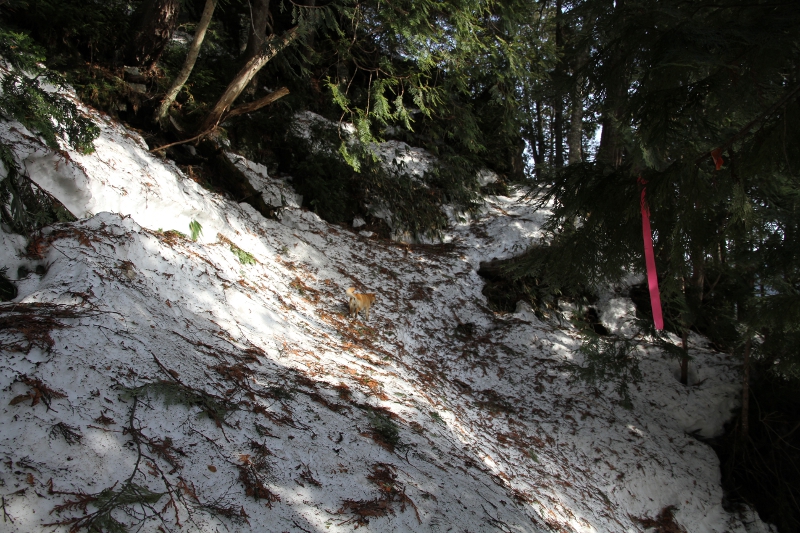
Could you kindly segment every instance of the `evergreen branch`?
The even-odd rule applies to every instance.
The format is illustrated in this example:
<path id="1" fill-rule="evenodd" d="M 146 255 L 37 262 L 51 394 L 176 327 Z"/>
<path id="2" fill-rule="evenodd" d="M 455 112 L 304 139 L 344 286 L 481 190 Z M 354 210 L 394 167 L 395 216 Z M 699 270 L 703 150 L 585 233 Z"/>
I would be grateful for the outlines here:
<path id="1" fill-rule="evenodd" d="M 796 95 L 800 92 L 800 85 L 797 85 L 761 114 L 749 122 L 724 143 L 718 147 L 720 153 L 724 151 L 747 134 L 752 129 L 758 124 L 766 119 L 791 100 Z M 694 162 L 697 167 L 708 157 L 708 153 L 706 152 L 699 155 Z"/>
<path id="2" fill-rule="evenodd" d="M 104 531 L 123 532 L 128 530 L 125 525 L 111 515 L 118 509 L 125 510 L 134 505 L 150 508 L 165 494 L 152 491 L 146 487 L 138 484 L 133 481 L 140 468 L 142 457 L 141 443 L 134 432 L 130 432 L 137 447 L 137 458 L 132 472 L 119 490 L 114 490 L 118 482 L 96 494 L 88 494 L 82 491 L 74 492 L 54 490 L 52 479 L 48 482 L 49 494 L 75 496 L 78 500 L 69 500 L 55 507 L 51 512 L 58 514 L 64 511 L 73 510 L 83 510 L 83 516 L 70 518 L 49 524 L 45 526 L 71 525 L 70 532 L 76 532 L 83 528 L 89 531 Z M 135 413 L 138 399 L 134 396 L 133 404 L 130 411 L 129 420 L 129 429 L 134 428 Z M 97 510 L 89 513 L 86 508 L 92 504 Z"/>
<path id="3" fill-rule="evenodd" d="M 83 436 L 77 428 L 69 425 L 64 422 L 60 422 L 51 427 L 50 434 L 51 437 L 59 436 L 63 437 L 67 444 L 71 445 L 82 442 Z"/>
<path id="4" fill-rule="evenodd" d="M 91 315 L 75 306 L 40 302 L 24 303 L 19 302 L 0 306 L 0 331 L 6 334 L 21 335 L 26 341 L 27 345 L 0 343 L 0 349 L 11 351 L 18 351 L 29 353 L 32 347 L 37 347 L 45 351 L 50 351 L 55 343 L 50 334 L 53 330 L 64 329 L 72 327 L 61 320 L 78 318 Z M 21 380 L 44 395 L 44 400 L 49 410 L 49 396 L 55 397 L 52 390 L 47 388 L 38 380 L 29 380 L 24 375 Z"/>
<path id="5" fill-rule="evenodd" d="M 3 495 L 2 500 L 3 522 L 9 521 L 13 524 L 15 522 L 12 516 L 7 512 L 6 505 L 6 501 L 4 496 Z"/>
<path id="6" fill-rule="evenodd" d="M 5 177 L 0 177 L 0 219 L 11 227 L 13 231 L 30 237 L 37 230 L 54 222 L 63 222 L 77 220 L 61 202 L 31 179 L 31 177 L 21 170 L 10 147 L 0 142 L 0 161 L 5 167 L 7 172 Z"/>
<path id="7" fill-rule="evenodd" d="M 69 526 L 70 533 L 76 533 L 82 529 L 88 532 L 103 531 L 124 533 L 130 527 L 113 516 L 116 511 L 121 511 L 138 520 L 141 526 L 148 518 L 157 517 L 165 529 L 167 524 L 164 514 L 171 507 L 175 513 L 175 524 L 181 528 L 179 504 L 191 515 L 191 508 L 197 509 L 214 516 L 225 517 L 235 523 L 247 522 L 247 515 L 243 508 L 237 510 L 231 505 L 221 505 L 217 502 L 205 503 L 198 498 L 195 490 L 180 477 L 177 487 L 167 476 L 175 473 L 182 465 L 172 452 L 183 455 L 182 451 L 174 447 L 171 438 L 157 439 L 146 436 L 137 424 L 136 412 L 139 404 L 139 394 L 135 393 L 146 386 L 130 391 L 133 399 L 123 434 L 129 436 L 135 445 L 136 459 L 130 475 L 97 493 L 87 493 L 79 489 L 75 491 L 62 491 L 54 488 L 52 478 L 48 482 L 48 494 L 67 496 L 66 501 L 54 507 L 50 514 L 60 515 L 65 512 L 82 512 L 82 516 L 67 517 L 44 526 Z M 145 479 L 149 475 L 159 477 L 164 486 L 164 492 L 157 492 L 135 481 L 136 476 L 141 474 Z M 172 471 L 166 473 L 158 464 L 158 458 L 173 466 Z M 153 506 L 164 496 L 170 498 L 160 510 Z M 183 491 L 195 501 L 191 505 L 183 495 Z M 156 456 L 152 457 L 144 452 L 144 445 Z M 2 502 L 5 516 L 14 521 L 5 511 L 5 501 Z M 145 465 L 150 469 L 146 474 L 141 468 Z M 89 510 L 90 505 L 94 507 L 94 512 Z M 141 513 L 135 511 L 138 507 Z"/>

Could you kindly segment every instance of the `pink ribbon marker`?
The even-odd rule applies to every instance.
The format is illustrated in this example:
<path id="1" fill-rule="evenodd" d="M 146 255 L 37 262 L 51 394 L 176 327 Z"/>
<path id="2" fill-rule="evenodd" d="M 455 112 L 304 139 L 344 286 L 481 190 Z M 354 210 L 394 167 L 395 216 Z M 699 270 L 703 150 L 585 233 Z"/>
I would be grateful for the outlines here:
<path id="1" fill-rule="evenodd" d="M 655 263 L 649 208 L 646 199 L 646 181 L 639 177 L 638 181 L 642 188 L 641 197 L 641 207 L 644 247 L 649 290 L 653 317 L 656 330 L 663 330 L 663 317 Z"/>

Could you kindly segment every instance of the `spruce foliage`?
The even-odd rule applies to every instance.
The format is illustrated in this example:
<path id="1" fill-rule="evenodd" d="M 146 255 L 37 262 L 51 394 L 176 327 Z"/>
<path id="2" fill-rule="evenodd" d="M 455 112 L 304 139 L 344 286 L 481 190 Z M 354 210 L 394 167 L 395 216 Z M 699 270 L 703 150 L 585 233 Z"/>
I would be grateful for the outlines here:
<path id="1" fill-rule="evenodd" d="M 338 157 L 320 156 L 311 152 L 279 169 L 302 176 L 299 186 L 313 208 L 331 222 L 366 214 L 372 204 L 393 205 L 401 230 L 413 234 L 434 233 L 447 222 L 440 208 L 446 202 L 463 211 L 473 208 L 478 194 L 475 173 L 486 166 L 513 180 L 523 177 L 520 101 L 541 75 L 549 48 L 540 44 L 536 30 L 542 19 L 526 3 L 479 0 L 404 2 L 389 7 L 380 2 L 356 3 L 339 0 L 319 5 L 269 3 L 269 36 L 293 36 L 260 71 L 256 79 L 233 103 L 233 108 L 251 105 L 264 96 L 264 87 L 287 87 L 291 96 L 251 114 L 257 121 L 237 117 L 218 125 L 248 156 L 272 166 L 296 112 L 309 109 L 332 120 L 352 122 L 356 132 L 352 139 L 337 138 Z M 151 4 L 144 2 L 91 4 L 37 0 L 19 0 L 2 7 L 4 17 L 15 24 L 31 29 L 66 70 L 83 97 L 138 126 L 147 128 L 155 104 L 183 62 L 186 45 L 172 41 L 157 69 L 136 84 L 146 83 L 147 95 L 142 96 L 129 88 L 129 76 L 119 68 L 123 58 L 114 50 L 126 50 L 133 37 L 136 15 Z M 241 36 L 252 32 L 254 13 L 249 2 L 230 0 L 216 10 L 193 70 L 169 112 L 167 139 L 156 144 L 166 144 L 206 123 L 214 104 L 252 52 L 242 49 Z M 403 176 L 402 169 L 382 169 L 376 161 L 372 143 L 392 137 L 429 150 L 438 160 L 423 184 Z M 183 2 L 181 26 L 191 31 L 200 14 L 202 2 Z M 63 21 L 64 28 L 54 27 L 54 20 Z M 80 64 L 81 59 L 92 64 L 88 70 Z M 86 11 L 86 24 L 76 13 Z"/>
<path id="2" fill-rule="evenodd" d="M 642 375 L 638 364 L 639 360 L 636 354 L 637 344 L 629 340 L 606 340 L 593 335 L 581 346 L 580 351 L 584 357 L 584 365 L 570 364 L 569 369 L 579 378 L 591 384 L 613 382 L 615 390 L 619 395 L 622 406 L 629 410 L 633 407 L 629 387 L 641 380 Z"/>
<path id="3" fill-rule="evenodd" d="M 775 485 L 787 487 L 780 501 L 789 501 L 797 489 L 795 473 L 783 478 L 779 464 L 791 464 L 790 447 L 781 452 L 766 442 L 779 437 L 797 443 L 792 432 L 766 428 L 767 415 L 747 416 L 756 405 L 749 392 L 760 397 L 758 405 L 770 405 L 775 416 L 798 420 L 785 403 L 768 400 L 778 389 L 800 390 L 799 326 L 800 262 L 797 245 L 800 142 L 794 123 L 800 113 L 800 79 L 798 71 L 800 5 L 796 3 L 741 2 L 619 1 L 615 3 L 588 0 L 564 5 L 559 17 L 590 45 L 591 58 L 584 70 L 566 81 L 586 80 L 594 99 L 586 104 L 604 128 L 594 161 L 539 169 L 540 202 L 555 206 L 548 224 L 550 254 L 533 250 L 508 264 L 509 276 L 519 281 L 537 279 L 552 294 L 616 281 L 624 271 L 643 272 L 639 177 L 646 183 L 666 327 L 684 339 L 682 347 L 664 340 L 663 346 L 689 365 L 685 338 L 691 330 L 708 335 L 715 347 L 743 358 L 743 408 L 731 438 L 738 443 L 727 464 L 727 479 L 751 479 L 737 486 L 738 495 L 747 499 L 747 487 Z M 800 509 L 781 517 L 782 531 L 797 528 Z M 594 340 L 585 345 L 589 374 L 597 352 Z M 640 310 L 649 314 L 649 298 L 645 293 Z M 759 512 L 775 516 L 777 511 L 768 505 Z M 572 63 L 565 46 L 564 69 Z M 777 453 L 767 460 L 764 449 Z"/>
<path id="4" fill-rule="evenodd" d="M 82 114 L 74 103 L 63 95 L 64 80 L 43 66 L 44 57 L 43 50 L 27 35 L 0 26 L 0 55 L 3 59 L 0 101 L 0 117 L 6 120 L 16 120 L 31 131 L 41 136 L 48 145 L 57 149 L 59 138 L 63 139 L 75 149 L 85 153 L 93 152 L 93 141 L 100 134 L 97 126 Z M 59 202 L 48 193 L 37 186 L 19 167 L 9 146 L 0 145 L 0 160 L 6 173 L 0 180 L 0 215 L 5 223 L 18 233 L 29 234 L 47 224 L 58 221 L 74 220 L 74 216 Z"/>
<path id="5" fill-rule="evenodd" d="M 59 65 L 70 65 L 83 58 L 90 63 L 101 62 L 114 62 L 120 59 L 119 55 L 129 37 L 129 30 L 132 12 L 131 5 L 138 3 L 125 0 L 9 0 L 0 5 L 0 16 L 14 27 L 25 28 L 36 41 L 47 48 L 52 63 Z"/>
<path id="6" fill-rule="evenodd" d="M 45 59 L 43 49 L 34 42 L 27 34 L 11 31 L 0 26 L 0 55 L 6 61 L 3 67 L 2 92 L 0 96 L 0 113 L 5 120 L 17 120 L 30 130 L 40 135 L 52 148 L 58 148 L 57 138 L 64 138 L 74 148 L 85 153 L 91 153 L 93 149 L 93 141 L 99 134 L 98 128 L 86 117 L 82 115 L 75 104 L 69 100 L 61 93 L 65 88 L 65 81 L 52 71 L 44 67 L 42 63 Z"/>
<path id="7" fill-rule="evenodd" d="M 21 172 L 11 151 L 7 146 L 0 144 L 0 161 L 6 170 L 6 176 L 0 180 L 0 219 L 14 231 L 20 234 L 29 235 L 44 226 L 56 222 L 65 222 L 75 220 L 74 216 L 54 197 L 36 185 L 27 174 Z"/>

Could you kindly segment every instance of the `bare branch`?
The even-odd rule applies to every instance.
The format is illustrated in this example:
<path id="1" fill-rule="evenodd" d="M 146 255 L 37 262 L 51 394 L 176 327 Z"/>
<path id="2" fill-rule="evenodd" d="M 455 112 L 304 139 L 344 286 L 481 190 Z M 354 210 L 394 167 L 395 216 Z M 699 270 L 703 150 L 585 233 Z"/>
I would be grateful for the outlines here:
<path id="1" fill-rule="evenodd" d="M 253 112 L 272 103 L 277 100 L 289 94 L 289 88 L 283 87 L 257 100 L 236 107 L 230 110 L 227 114 L 223 116 L 223 120 L 236 116 Z"/>

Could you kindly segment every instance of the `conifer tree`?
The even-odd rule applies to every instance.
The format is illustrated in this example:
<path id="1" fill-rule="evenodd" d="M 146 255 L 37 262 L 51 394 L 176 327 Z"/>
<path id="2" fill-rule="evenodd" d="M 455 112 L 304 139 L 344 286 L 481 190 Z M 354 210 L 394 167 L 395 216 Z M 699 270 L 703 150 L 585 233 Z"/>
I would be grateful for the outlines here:
<path id="1" fill-rule="evenodd" d="M 575 294 L 619 278 L 628 270 L 643 272 L 640 197 L 645 181 L 667 329 L 683 339 L 677 347 L 664 336 L 664 345 L 681 359 L 681 380 L 686 384 L 688 365 L 687 337 L 692 330 L 707 335 L 715 347 L 738 356 L 742 363 L 742 403 L 731 464 L 745 465 L 738 470 L 738 486 L 782 487 L 773 499 L 785 511 L 764 510 L 788 532 L 800 525 L 800 513 L 786 511 L 800 490 L 788 481 L 797 471 L 787 472 L 777 463 L 790 460 L 775 453 L 775 428 L 770 439 L 753 440 L 752 392 L 755 378 L 776 390 L 800 391 L 800 251 L 797 243 L 800 158 L 800 133 L 793 125 L 800 114 L 800 33 L 800 4 L 793 2 L 739 2 L 731 0 L 700 2 L 619 0 L 614 3 L 588 0 L 571 3 L 565 16 L 591 22 L 591 53 L 586 74 L 593 97 L 598 100 L 603 131 L 595 159 L 541 176 L 542 203 L 552 201 L 555 208 L 547 226 L 552 236 L 551 244 L 516 259 L 510 264 L 519 283 L 528 283 L 542 299 Z M 781 438 L 794 443 L 789 422 Z M 766 422 L 762 411 L 758 431 L 763 434 Z"/>
<path id="2" fill-rule="evenodd" d="M 636 229 L 639 212 L 639 175 L 647 181 L 647 194 L 653 219 L 663 289 L 668 301 L 668 322 L 683 335 L 690 329 L 713 333 L 729 345 L 746 342 L 731 329 L 752 321 L 750 309 L 770 297 L 748 303 L 777 264 L 764 262 L 761 253 L 767 240 L 784 254 L 793 246 L 786 238 L 786 217 L 778 207 L 792 198 L 793 141 L 791 129 L 783 127 L 797 106 L 795 36 L 787 29 L 798 16 L 795 6 L 768 7 L 710 4 L 706 7 L 663 2 L 644 11 L 638 2 L 618 2 L 615 8 L 590 0 L 575 7 L 586 20 L 595 20 L 592 89 L 603 96 L 601 145 L 594 163 L 574 166 L 546 179 L 554 181 L 543 184 L 547 199 L 555 199 L 558 207 L 549 225 L 558 247 L 580 246 L 584 253 L 571 257 L 587 272 L 581 281 L 590 284 L 615 277 L 640 257 L 641 238 Z M 743 293 L 737 298 L 719 293 L 723 289 Z M 717 170 L 714 157 L 725 160 Z M 548 269 L 553 277 L 559 269 L 551 265 Z M 767 294 L 780 289 L 768 284 Z M 785 188 L 773 188 L 774 183 L 786 184 Z"/>

